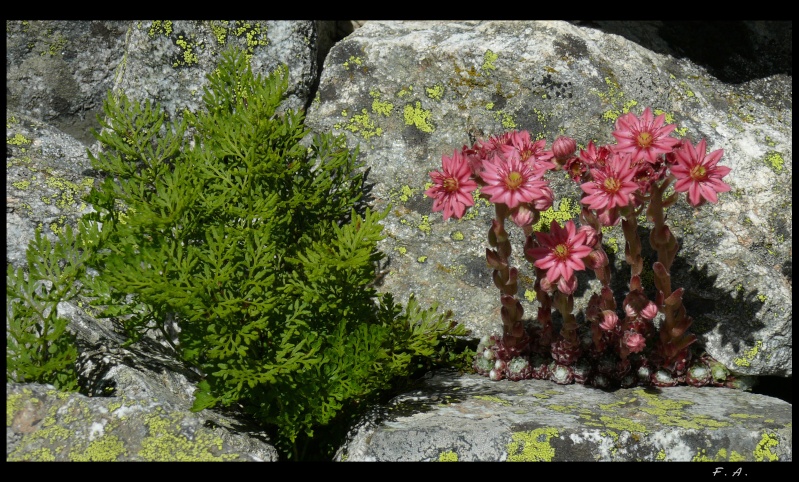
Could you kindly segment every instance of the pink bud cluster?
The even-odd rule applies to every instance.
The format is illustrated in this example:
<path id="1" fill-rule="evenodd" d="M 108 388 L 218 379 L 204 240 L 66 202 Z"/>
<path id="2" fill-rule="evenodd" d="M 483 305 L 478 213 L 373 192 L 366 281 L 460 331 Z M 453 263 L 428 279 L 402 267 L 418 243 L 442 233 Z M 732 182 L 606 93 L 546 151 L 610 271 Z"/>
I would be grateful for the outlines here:
<path id="1" fill-rule="evenodd" d="M 499 289 L 503 334 L 481 340 L 474 365 L 476 371 L 493 379 L 549 378 L 558 383 L 589 383 L 600 387 L 646 385 L 668 386 L 681 383 L 727 385 L 735 384 L 728 372 L 720 380 L 718 364 L 706 355 L 694 356 L 691 347 L 697 338 L 688 331 L 692 321 L 682 303 L 682 289 L 672 291 L 669 271 L 679 245 L 665 222 L 664 209 L 673 204 L 684 191 L 691 206 L 717 202 L 717 194 L 731 189 L 722 179 L 731 169 L 717 164 L 723 153 L 722 149 L 708 153 L 705 139 L 694 145 L 688 140 L 672 137 L 676 125 L 665 125 L 665 117 L 646 108 L 640 117 L 630 113 L 618 118 L 613 133 L 617 143 L 599 146 L 592 141 L 578 152 L 576 140 L 562 135 L 547 149 L 545 140 L 533 141 L 528 131 L 505 132 L 454 151 L 451 157 L 443 156 L 442 170 L 429 173 L 434 185 L 424 192 L 433 200 L 433 211 L 443 211 L 444 220 L 462 217 L 479 196 L 494 204 L 496 214 L 488 233 L 487 260 L 495 286 Z M 582 191 L 580 227 L 572 219 L 561 225 L 553 220 L 546 231 L 533 231 L 541 212 L 551 207 L 555 197 L 544 174 L 554 170 L 565 170 Z M 523 230 L 526 240 L 522 253 L 535 272 L 534 288 L 539 306 L 535 323 L 526 323 L 518 289 L 518 268 L 511 266 L 512 249 L 504 223 L 509 219 Z M 625 259 L 630 267 L 630 284 L 619 310 L 610 286 L 611 270 L 602 243 L 602 229 L 620 224 L 626 238 Z M 653 224 L 649 240 L 659 259 L 653 266 L 657 299 L 649 300 L 640 282 L 643 265 L 637 219 L 643 211 Z M 591 269 L 603 287 L 591 296 L 581 327 L 572 309 L 578 282 L 575 273 Z M 553 313 L 560 314 L 561 328 L 557 334 L 553 329 Z M 672 183 L 674 192 L 666 196 L 665 192 Z"/>

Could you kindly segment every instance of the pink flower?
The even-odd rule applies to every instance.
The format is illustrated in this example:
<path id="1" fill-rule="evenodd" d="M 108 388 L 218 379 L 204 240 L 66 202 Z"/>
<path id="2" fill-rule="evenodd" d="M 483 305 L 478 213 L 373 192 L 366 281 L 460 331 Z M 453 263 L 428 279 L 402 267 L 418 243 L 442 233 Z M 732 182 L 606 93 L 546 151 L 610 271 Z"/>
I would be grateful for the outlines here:
<path id="1" fill-rule="evenodd" d="M 643 351 L 645 347 L 646 341 L 645 337 L 638 333 L 631 330 L 629 330 L 624 333 L 624 342 L 627 347 L 631 353 L 635 353 Z"/>
<path id="2" fill-rule="evenodd" d="M 553 152 L 545 150 L 546 141 L 543 139 L 533 142 L 528 131 L 512 131 L 507 134 L 507 143 L 497 146 L 505 160 L 513 158 L 517 158 L 523 162 L 529 164 L 535 174 L 542 175 L 546 171 L 557 167 L 552 162 L 548 162 L 553 158 Z"/>
<path id="3" fill-rule="evenodd" d="M 606 146 L 600 146 L 598 149 L 592 141 L 590 141 L 586 149 L 580 151 L 579 157 L 588 167 L 595 168 L 604 166 L 612 151 Z"/>
<path id="4" fill-rule="evenodd" d="M 442 172 L 436 171 L 428 173 L 436 185 L 425 191 L 425 195 L 434 199 L 433 211 L 443 211 L 444 221 L 450 217 L 461 218 L 467 207 L 472 206 L 474 202 L 471 193 L 477 188 L 477 184 L 471 177 L 472 172 L 468 163 L 459 150 L 455 150 L 452 157 L 442 156 Z"/>
<path id="5" fill-rule="evenodd" d="M 522 203 L 533 202 L 537 210 L 539 205 L 535 201 L 547 198 L 551 199 L 548 192 L 542 190 L 548 187 L 546 181 L 539 180 L 541 174 L 536 174 L 530 164 L 523 162 L 514 156 L 506 161 L 495 155 L 491 161 L 484 161 L 481 176 L 486 185 L 481 189 L 482 193 L 490 196 L 489 202 L 506 204 L 511 210 Z"/>
<path id="6" fill-rule="evenodd" d="M 577 230 L 573 221 L 567 221 L 562 229 L 554 219 L 551 223 L 549 233 L 534 232 L 540 246 L 530 248 L 524 253 L 535 260 L 534 265 L 541 269 L 547 270 L 546 278 L 551 284 L 562 277 L 566 283 L 570 283 L 575 271 L 585 270 L 583 259 L 591 252 L 592 248 L 586 245 L 586 232 Z"/>
<path id="7" fill-rule="evenodd" d="M 703 138 L 695 147 L 688 141 L 683 142 L 682 148 L 676 152 L 676 164 L 671 166 L 671 171 L 677 179 L 675 190 L 679 192 L 688 192 L 689 201 L 694 206 L 698 206 L 706 200 L 712 203 L 718 202 L 716 193 L 730 191 L 731 187 L 720 179 L 727 175 L 731 169 L 725 166 L 716 166 L 724 151 L 720 149 L 706 155 L 706 142 Z"/>
<path id="8" fill-rule="evenodd" d="M 656 163 L 658 155 L 670 152 L 681 140 L 667 136 L 677 127 L 673 124 L 664 125 L 665 113 L 654 118 L 651 108 L 647 107 L 639 119 L 632 112 L 618 118 L 616 124 L 616 130 L 612 134 L 617 140 L 617 145 L 612 147 L 613 151 L 631 153 L 634 162 L 644 158 L 652 164 Z"/>
<path id="9" fill-rule="evenodd" d="M 601 168 L 591 169 L 592 181 L 580 185 L 581 189 L 589 195 L 580 200 L 590 208 L 600 211 L 613 209 L 615 207 L 625 206 L 629 204 L 632 193 L 638 189 L 638 185 L 634 180 L 637 171 L 630 166 L 629 156 L 612 155 Z"/>

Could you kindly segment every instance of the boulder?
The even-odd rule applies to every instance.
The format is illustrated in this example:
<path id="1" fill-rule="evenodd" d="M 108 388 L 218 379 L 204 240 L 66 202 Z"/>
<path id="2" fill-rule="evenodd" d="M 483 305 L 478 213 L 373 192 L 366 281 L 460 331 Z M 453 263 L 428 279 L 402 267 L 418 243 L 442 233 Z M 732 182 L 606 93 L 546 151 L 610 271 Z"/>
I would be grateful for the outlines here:
<path id="1" fill-rule="evenodd" d="M 541 380 L 503 381 L 493 382 L 484 377 L 439 370 L 420 386 L 376 408 L 352 430 L 347 441 L 335 456 L 337 461 L 629 461 L 684 461 L 727 462 L 792 460 L 792 409 L 790 404 L 775 398 L 724 388 L 671 387 L 658 390 L 639 388 L 604 391 L 581 385 L 564 386 Z"/>
<path id="2" fill-rule="evenodd" d="M 478 337 L 501 332 L 499 295 L 485 261 L 486 237 L 494 207 L 481 200 L 461 219 L 444 222 L 424 193 L 432 170 L 440 169 L 442 157 L 481 138 L 511 130 L 527 130 L 550 145 L 558 135 L 570 135 L 583 147 L 590 141 L 613 143 L 614 120 L 629 111 L 639 115 L 649 105 L 677 127 L 676 133 L 695 143 L 706 138 L 709 150 L 724 149 L 721 164 L 733 169 L 725 180 L 733 189 L 719 196 L 719 203 L 695 209 L 684 199 L 667 210 L 667 221 L 681 245 L 671 272 L 673 287 L 685 287 L 684 304 L 694 320 L 693 328 L 707 352 L 739 375 L 792 376 L 792 218 L 791 214 L 792 144 L 791 77 L 781 73 L 736 84 L 723 82 L 691 60 L 651 51 L 621 36 L 561 21 L 369 21 L 331 49 L 323 68 L 319 92 L 308 113 L 307 124 L 316 130 L 331 130 L 344 134 L 352 146 L 358 145 L 374 186 L 372 193 L 377 209 L 391 205 L 382 249 L 390 255 L 382 288 L 403 297 L 415 293 L 419 300 L 449 310 Z M 578 219 L 580 189 L 562 173 L 549 172 L 556 203 L 543 219 Z M 624 240 L 619 226 L 604 234 L 605 248 L 615 265 L 613 276 L 616 297 L 623 296 L 630 276 L 624 261 Z M 520 269 L 519 297 L 527 314 L 536 314 L 531 269 L 521 256 L 522 233 L 510 225 L 514 262 Z M 575 304 L 579 312 L 599 286 L 592 276 L 581 276 Z M 645 252 L 644 284 L 651 294 L 653 251 Z M 648 239 L 650 225 L 642 221 L 638 232 Z"/>

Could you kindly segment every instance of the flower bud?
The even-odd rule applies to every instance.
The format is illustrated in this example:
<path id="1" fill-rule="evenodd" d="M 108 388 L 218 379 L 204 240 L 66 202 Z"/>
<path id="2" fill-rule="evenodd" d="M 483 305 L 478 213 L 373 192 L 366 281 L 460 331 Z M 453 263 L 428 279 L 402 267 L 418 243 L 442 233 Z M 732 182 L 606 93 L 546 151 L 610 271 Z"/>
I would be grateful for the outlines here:
<path id="1" fill-rule="evenodd" d="M 546 292 L 550 294 L 552 294 L 555 290 L 555 286 L 553 283 L 548 280 L 546 276 L 544 276 L 540 278 L 540 288 Z"/>
<path id="2" fill-rule="evenodd" d="M 589 225 L 582 225 L 577 231 L 578 233 L 582 232 L 586 232 L 586 237 L 585 244 L 592 248 L 596 246 L 596 245 L 599 240 L 599 234 L 594 228 Z"/>
<path id="3" fill-rule="evenodd" d="M 590 269 L 596 270 L 604 267 L 608 265 L 609 261 L 607 256 L 603 249 L 596 249 L 591 252 L 583 260 L 585 265 Z"/>
<path id="4" fill-rule="evenodd" d="M 614 329 L 618 322 L 618 317 L 616 313 L 610 310 L 603 310 L 602 313 L 602 321 L 599 325 L 602 329 L 606 331 L 610 331 Z"/>
<path id="5" fill-rule="evenodd" d="M 650 320 L 654 319 L 658 312 L 657 305 L 650 301 L 644 308 L 641 312 L 641 316 L 646 319 Z"/>
<path id="6" fill-rule="evenodd" d="M 640 334 L 636 332 L 632 331 L 627 331 L 624 335 L 624 342 L 627 347 L 631 353 L 635 353 L 643 351 L 646 343 L 646 339 Z"/>
<path id="7" fill-rule="evenodd" d="M 632 318 L 636 317 L 638 313 L 636 311 L 630 304 L 625 304 L 624 307 L 625 314 L 629 317 Z"/>
<path id="8" fill-rule="evenodd" d="M 571 295 L 576 291 L 577 285 L 577 278 L 573 275 L 567 280 L 561 276 L 558 281 L 557 286 L 558 290 L 562 293 L 567 295 Z"/>
<path id="9" fill-rule="evenodd" d="M 493 381 L 497 381 L 502 379 L 502 372 L 495 369 L 492 369 L 489 373 L 489 378 Z"/>
<path id="10" fill-rule="evenodd" d="M 561 164 L 573 156 L 577 149 L 576 141 L 570 137 L 564 136 L 560 136 L 553 142 L 552 151 L 556 160 Z"/>
<path id="11" fill-rule="evenodd" d="M 545 211 L 551 207 L 554 199 L 554 194 L 549 186 L 544 186 L 540 188 L 541 196 L 534 199 L 532 203 L 534 208 L 538 211 Z"/>

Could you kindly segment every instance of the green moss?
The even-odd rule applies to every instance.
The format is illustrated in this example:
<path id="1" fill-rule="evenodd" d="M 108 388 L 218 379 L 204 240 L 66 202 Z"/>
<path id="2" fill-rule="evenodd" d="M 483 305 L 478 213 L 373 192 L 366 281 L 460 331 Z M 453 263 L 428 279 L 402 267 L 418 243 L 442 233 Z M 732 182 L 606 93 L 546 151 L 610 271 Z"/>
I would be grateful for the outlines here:
<path id="1" fill-rule="evenodd" d="M 666 461 L 666 454 L 664 450 L 662 449 L 660 449 L 655 458 L 656 461 Z"/>
<path id="2" fill-rule="evenodd" d="M 743 356 L 735 359 L 734 362 L 735 365 L 741 367 L 747 367 L 751 366 L 751 362 L 757 355 L 763 344 L 762 340 L 758 340 L 752 348 L 744 351 Z"/>
<path id="3" fill-rule="evenodd" d="M 31 182 L 27 180 L 23 180 L 21 181 L 13 182 L 12 185 L 14 187 L 21 190 L 25 190 L 30 186 Z"/>
<path id="4" fill-rule="evenodd" d="M 458 460 L 458 456 L 456 452 L 452 451 L 445 451 L 440 454 L 438 460 L 441 462 L 457 462 Z"/>
<path id="5" fill-rule="evenodd" d="M 492 102 L 488 102 L 485 106 L 486 110 L 492 110 L 495 104 Z"/>
<path id="6" fill-rule="evenodd" d="M 552 461 L 555 455 L 555 451 L 549 442 L 554 437 L 558 437 L 560 432 L 555 428 L 541 428 L 526 432 L 519 432 L 512 434 L 512 441 L 507 445 L 508 457 L 508 461 L 522 461 L 526 462 L 541 461 Z"/>
<path id="7" fill-rule="evenodd" d="M 413 125 L 422 132 L 431 133 L 434 131 L 434 126 L 430 123 L 429 118 L 432 113 L 428 110 L 424 110 L 421 106 L 421 102 L 416 101 L 415 105 L 406 105 L 404 109 L 404 118 L 406 125 Z"/>
<path id="8" fill-rule="evenodd" d="M 407 252 L 407 248 L 403 246 L 400 246 L 395 248 L 395 250 L 399 252 L 401 255 L 405 255 Z"/>
<path id="9" fill-rule="evenodd" d="M 422 255 L 417 258 L 417 262 L 421 263 L 425 263 L 428 258 L 428 256 Z"/>
<path id="10" fill-rule="evenodd" d="M 536 297 L 536 293 L 535 292 L 528 289 L 529 290 L 525 290 L 524 294 L 524 298 L 531 303 L 535 301 Z"/>
<path id="11" fill-rule="evenodd" d="M 754 457 L 756 461 L 778 461 L 778 456 L 771 449 L 779 445 L 779 441 L 775 434 L 771 433 L 763 433 L 761 439 L 753 452 Z"/>
<path id="12" fill-rule="evenodd" d="M 460 231 L 456 231 L 452 233 L 451 232 L 450 238 L 455 241 L 462 241 L 464 238 L 464 236 L 462 232 Z"/>

